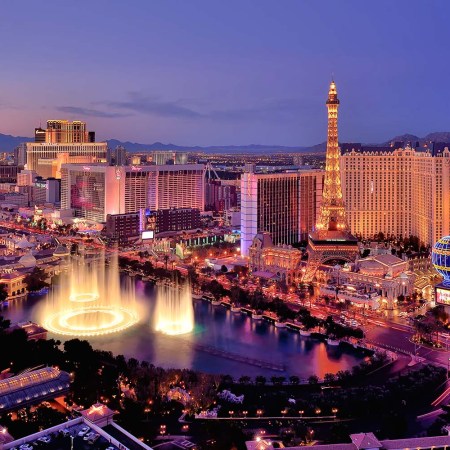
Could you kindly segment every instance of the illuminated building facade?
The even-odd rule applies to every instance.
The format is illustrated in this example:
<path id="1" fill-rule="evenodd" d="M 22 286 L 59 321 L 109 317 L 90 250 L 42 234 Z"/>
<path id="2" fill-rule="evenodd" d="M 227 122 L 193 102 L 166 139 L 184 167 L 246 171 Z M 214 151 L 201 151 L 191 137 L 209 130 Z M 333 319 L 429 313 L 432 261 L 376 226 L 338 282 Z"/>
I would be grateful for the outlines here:
<path id="1" fill-rule="evenodd" d="M 300 271 L 301 251 L 288 245 L 273 245 L 270 233 L 258 233 L 254 238 L 252 244 L 249 249 L 249 267 L 253 275 L 268 278 L 275 278 L 288 284 L 294 283 L 297 278 Z"/>
<path id="2" fill-rule="evenodd" d="M 189 165 L 145 166 L 111 166 L 96 164 L 63 164 L 61 170 L 61 209 L 72 209 L 75 217 L 82 217 L 104 223 L 108 214 L 121 214 L 135 212 L 147 209 L 153 211 L 161 209 L 180 208 L 192 208 L 204 211 L 204 166 L 196 164 Z"/>
<path id="3" fill-rule="evenodd" d="M 450 313 L 450 236 L 444 236 L 437 241 L 433 247 L 432 254 L 432 262 L 435 269 L 443 278 L 443 282 L 435 286 L 435 294 L 436 304 L 444 307 L 447 313 Z"/>
<path id="4" fill-rule="evenodd" d="M 193 208 L 204 212 L 205 198 L 205 166 L 201 164 L 180 164 L 175 166 L 169 165 L 144 167 L 149 171 L 148 186 L 148 207 L 153 210 L 176 208 Z"/>
<path id="5" fill-rule="evenodd" d="M 342 144 L 341 170 L 343 193 L 347 211 L 347 218 L 351 232 L 366 238 L 372 238 L 381 231 L 385 236 L 416 236 L 426 245 L 432 245 L 443 235 L 450 234 L 450 144 L 434 144 L 431 149 L 418 150 L 399 142 L 391 147 L 364 147 L 359 144 Z"/>
<path id="6" fill-rule="evenodd" d="M 329 283 L 321 288 L 321 294 L 328 295 L 338 293 L 338 298 L 344 298 L 359 306 L 367 305 L 375 309 L 373 303 L 378 303 L 377 307 L 385 309 L 394 309 L 397 305 L 398 297 L 413 295 L 417 275 L 409 271 L 409 263 L 391 254 L 383 254 L 360 259 L 354 264 L 343 268 L 339 266 L 334 267 L 331 271 L 318 270 L 316 278 L 322 283 Z"/>
<path id="7" fill-rule="evenodd" d="M 279 173 L 265 174 L 255 174 L 250 164 L 241 178 L 241 256 L 249 256 L 249 249 L 256 234 L 263 232 L 270 233 L 275 244 L 285 244 L 289 245 L 298 242 L 307 238 L 307 234 L 313 227 L 317 219 L 322 190 L 322 184 L 324 172 L 317 170 Z"/>
<path id="8" fill-rule="evenodd" d="M 27 169 L 36 171 L 38 175 L 45 177 L 53 177 L 60 178 L 60 168 L 62 163 L 88 163 L 106 160 L 107 152 L 107 143 L 71 143 L 61 144 L 39 143 L 26 143 L 27 151 Z"/>
<path id="9" fill-rule="evenodd" d="M 346 218 L 345 206 L 341 186 L 340 163 L 340 152 L 338 142 L 338 110 L 340 101 L 337 96 L 336 84 L 332 80 L 330 87 L 326 104 L 328 112 L 328 123 L 327 144 L 325 177 L 320 208 L 320 214 L 314 231 L 309 234 L 308 247 L 308 264 L 302 281 L 311 282 L 316 271 L 321 264 L 344 260 L 350 262 L 354 261 L 359 254 L 357 239 L 350 234 Z"/>
<path id="10" fill-rule="evenodd" d="M 95 142 L 95 132 L 91 132 L 87 131 L 86 123 L 81 121 L 75 121 L 71 122 L 66 120 L 47 120 L 47 127 L 45 130 L 40 127 L 35 129 L 35 142 L 58 143 L 78 143 Z"/>
<path id="11" fill-rule="evenodd" d="M 152 161 L 155 165 L 178 164 L 188 164 L 188 158 L 189 154 L 186 152 L 179 152 L 168 150 L 170 151 L 156 151 L 152 152 Z"/>
<path id="12" fill-rule="evenodd" d="M 20 162 L 26 162 L 27 169 L 36 171 L 38 175 L 47 178 L 53 177 L 60 178 L 60 172 L 61 164 L 66 163 L 88 163 L 105 161 L 107 157 L 107 143 L 95 143 L 95 133 L 87 131 L 86 123 L 79 121 L 70 122 L 66 120 L 49 120 L 47 123 L 47 129 L 35 128 L 35 142 L 22 144 L 17 150 L 17 160 Z M 25 149 L 25 159 L 21 154 Z"/>
<path id="13" fill-rule="evenodd" d="M 140 213 L 126 213 L 124 214 L 108 214 L 106 222 L 106 235 L 109 237 L 121 240 L 139 236 L 140 232 Z"/>

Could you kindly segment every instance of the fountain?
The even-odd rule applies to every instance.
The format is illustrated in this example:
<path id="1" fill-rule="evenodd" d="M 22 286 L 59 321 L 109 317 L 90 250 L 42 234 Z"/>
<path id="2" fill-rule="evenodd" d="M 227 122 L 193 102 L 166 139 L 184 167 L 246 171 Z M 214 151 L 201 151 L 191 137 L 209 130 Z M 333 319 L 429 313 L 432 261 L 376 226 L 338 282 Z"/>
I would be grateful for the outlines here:
<path id="1" fill-rule="evenodd" d="M 192 331 L 194 327 L 194 315 L 190 285 L 187 283 L 182 286 L 174 286 L 162 285 L 158 286 L 158 290 L 156 302 L 156 307 L 154 321 L 155 330 L 168 335 L 178 335 L 188 333 Z"/>
<path id="2" fill-rule="evenodd" d="M 102 252 L 97 259 L 72 259 L 68 274 L 62 274 L 59 288 L 51 292 L 44 310 L 44 325 L 48 330 L 57 334 L 76 336 L 97 336 L 121 331 L 135 324 L 139 318 L 135 296 L 134 284 L 128 277 L 125 286 L 121 287 L 119 275 L 117 252 L 113 255 L 107 268 L 105 262 L 105 256 Z"/>

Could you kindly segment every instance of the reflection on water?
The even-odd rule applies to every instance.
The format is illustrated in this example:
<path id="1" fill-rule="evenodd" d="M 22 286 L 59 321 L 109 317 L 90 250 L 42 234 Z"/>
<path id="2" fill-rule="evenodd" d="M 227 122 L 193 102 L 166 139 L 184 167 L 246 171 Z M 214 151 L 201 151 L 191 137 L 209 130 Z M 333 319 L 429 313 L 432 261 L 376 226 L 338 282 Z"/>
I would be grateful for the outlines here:
<path id="1" fill-rule="evenodd" d="M 111 351 L 115 354 L 122 354 L 165 367 L 190 368 L 207 372 L 230 374 L 235 377 L 243 375 L 255 376 L 260 375 L 297 375 L 303 378 L 313 374 L 322 376 L 326 373 L 350 368 L 361 360 L 362 356 L 341 346 L 337 347 L 327 346 L 324 342 L 302 337 L 297 333 L 284 329 L 278 329 L 263 321 L 254 321 L 244 314 L 232 313 L 222 307 L 215 307 L 205 301 L 197 300 L 193 303 L 194 308 L 195 326 L 193 331 L 182 336 L 169 336 L 153 331 L 145 320 L 117 335 L 109 335 L 87 338 L 95 348 Z M 0 313 L 14 322 L 26 320 L 37 320 L 37 305 L 46 299 L 31 296 L 29 299 L 11 302 L 10 307 Z M 136 296 L 144 306 L 146 318 L 154 318 L 156 299 L 156 288 L 137 279 L 136 284 Z M 233 359 L 233 355 L 242 355 L 255 360 L 269 361 L 286 368 L 285 373 L 256 366 Z M 223 353 L 228 351 L 231 356 L 227 358 L 213 353 L 214 348 Z"/>

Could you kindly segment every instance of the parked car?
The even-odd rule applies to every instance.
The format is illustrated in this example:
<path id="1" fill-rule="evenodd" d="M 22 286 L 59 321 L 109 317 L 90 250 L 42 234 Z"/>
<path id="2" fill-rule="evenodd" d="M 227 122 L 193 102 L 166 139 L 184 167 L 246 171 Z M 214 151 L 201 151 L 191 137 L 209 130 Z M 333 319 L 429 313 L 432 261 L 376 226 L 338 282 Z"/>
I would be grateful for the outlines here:
<path id="1" fill-rule="evenodd" d="M 92 432 L 92 431 L 88 433 L 82 438 L 86 441 L 90 439 L 92 435 L 93 436 L 95 433 L 96 432 Z"/>
<path id="2" fill-rule="evenodd" d="M 86 426 L 82 427 L 78 433 L 78 436 L 85 436 L 90 430 L 90 428 Z"/>

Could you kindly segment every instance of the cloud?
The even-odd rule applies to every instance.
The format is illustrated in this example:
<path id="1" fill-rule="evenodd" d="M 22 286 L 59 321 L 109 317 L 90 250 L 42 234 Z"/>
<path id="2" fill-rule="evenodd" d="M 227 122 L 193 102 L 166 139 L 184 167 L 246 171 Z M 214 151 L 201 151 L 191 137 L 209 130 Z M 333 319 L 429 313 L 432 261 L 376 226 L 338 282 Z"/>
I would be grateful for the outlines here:
<path id="1" fill-rule="evenodd" d="M 118 118 L 127 117 L 131 115 L 130 113 L 113 112 L 87 108 L 70 106 L 60 106 L 56 108 L 58 111 L 67 113 L 71 114 L 75 114 L 79 116 L 87 116 L 103 118 Z"/>
<path id="2" fill-rule="evenodd" d="M 294 117 L 307 107 L 304 101 L 297 99 L 284 98 L 267 100 L 258 105 L 254 106 L 231 109 L 221 109 L 205 111 L 206 104 L 201 101 L 193 99 L 180 99 L 172 101 L 167 101 L 154 97 L 144 96 L 138 92 L 129 93 L 129 99 L 124 101 L 115 101 L 103 102 L 103 104 L 114 110 L 126 110 L 136 113 L 154 115 L 154 116 L 196 120 L 199 119 L 205 120 L 206 119 L 223 121 L 260 120 Z M 195 109 L 191 106 L 203 107 L 203 111 Z"/>
<path id="3" fill-rule="evenodd" d="M 108 106 L 114 109 L 122 109 L 139 113 L 154 115 L 162 117 L 169 117 L 187 119 L 197 119 L 205 116 L 201 113 L 181 104 L 184 102 L 182 100 L 174 101 L 163 101 L 153 97 L 144 97 L 137 93 L 131 93 L 129 101 L 119 101 L 107 102 Z"/>

